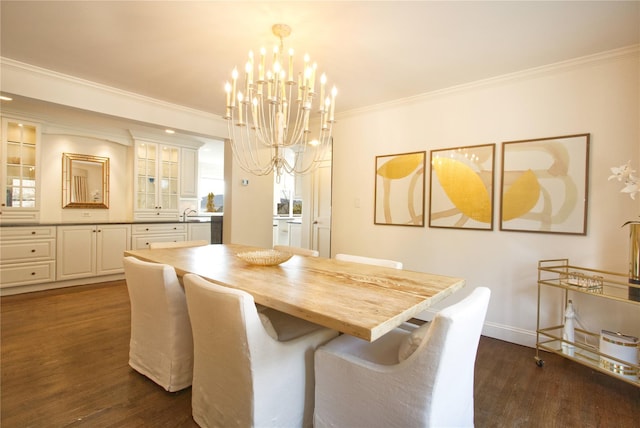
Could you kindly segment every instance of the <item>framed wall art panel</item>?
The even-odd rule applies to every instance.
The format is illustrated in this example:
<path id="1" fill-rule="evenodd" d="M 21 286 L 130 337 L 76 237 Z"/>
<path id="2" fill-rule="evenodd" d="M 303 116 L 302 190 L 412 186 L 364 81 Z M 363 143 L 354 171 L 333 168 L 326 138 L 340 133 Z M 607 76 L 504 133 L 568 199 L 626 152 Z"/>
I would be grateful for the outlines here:
<path id="1" fill-rule="evenodd" d="M 425 167 L 426 151 L 400 154 L 376 156 L 375 165 L 376 172 L 375 179 L 374 210 L 374 224 L 387 225 L 417 226 L 422 227 L 424 222 Z"/>
<path id="2" fill-rule="evenodd" d="M 488 144 L 431 151 L 431 181 L 429 226 L 433 227 L 493 230 L 493 211 L 495 144 Z"/>
<path id="3" fill-rule="evenodd" d="M 588 172 L 590 133 L 528 140 L 504 142 L 502 152 L 500 230 L 585 235 L 587 222 L 588 192 Z"/>

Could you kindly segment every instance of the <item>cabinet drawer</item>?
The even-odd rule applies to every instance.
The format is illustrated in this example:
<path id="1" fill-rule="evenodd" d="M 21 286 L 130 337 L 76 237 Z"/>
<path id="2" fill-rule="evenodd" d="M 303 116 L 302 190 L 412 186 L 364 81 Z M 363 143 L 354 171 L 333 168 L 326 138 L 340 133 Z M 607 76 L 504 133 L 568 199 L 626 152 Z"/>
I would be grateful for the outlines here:
<path id="1" fill-rule="evenodd" d="M 149 210 L 151 211 L 138 211 L 134 212 L 134 220 L 142 222 L 164 222 L 179 221 L 179 214 L 177 210 L 173 210 L 159 211 Z"/>
<path id="2" fill-rule="evenodd" d="M 139 236 L 134 236 L 132 241 L 132 250 L 143 249 L 148 249 L 151 242 L 177 242 L 186 241 L 186 234 L 171 234 L 169 235 L 161 235 Z"/>
<path id="3" fill-rule="evenodd" d="M 0 223 L 4 222 L 7 224 L 25 223 L 28 224 L 38 223 L 40 215 L 39 211 L 31 209 L 23 208 L 1 207 L 0 210 Z"/>
<path id="4" fill-rule="evenodd" d="M 0 263 L 3 264 L 21 262 L 41 261 L 53 259 L 55 258 L 55 240 L 44 240 L 42 241 L 16 241 L 9 243 L 4 241 L 0 246 Z"/>
<path id="5" fill-rule="evenodd" d="M 132 234 L 145 234 L 178 233 L 186 233 L 187 229 L 187 223 L 161 223 L 159 224 L 136 224 L 132 225 Z"/>
<path id="6" fill-rule="evenodd" d="M 53 261 L 33 263 L 27 265 L 23 264 L 19 265 L 13 265 L 3 266 L 2 271 L 0 274 L 0 286 L 2 288 L 22 285 L 40 283 L 53 281 L 55 278 L 55 262 Z"/>
<path id="7" fill-rule="evenodd" d="M 31 239 L 55 238 L 56 234 L 56 226 L 37 226 L 35 227 L 4 227 L 0 228 L 0 241 Z"/>

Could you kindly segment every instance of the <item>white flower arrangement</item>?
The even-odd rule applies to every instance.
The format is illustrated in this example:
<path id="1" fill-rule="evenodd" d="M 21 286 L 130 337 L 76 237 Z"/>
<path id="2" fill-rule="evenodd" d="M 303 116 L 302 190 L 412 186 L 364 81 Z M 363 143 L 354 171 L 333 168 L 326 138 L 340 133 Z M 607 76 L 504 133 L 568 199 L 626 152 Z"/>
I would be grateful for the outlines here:
<path id="1" fill-rule="evenodd" d="M 614 175 L 609 176 L 608 180 L 616 179 L 620 182 L 624 182 L 625 186 L 621 191 L 623 193 L 628 193 L 632 199 L 635 199 L 635 196 L 640 190 L 638 183 L 638 177 L 634 175 L 636 172 L 631 165 L 631 160 L 626 163 L 618 167 L 612 167 L 611 171 Z"/>
<path id="2" fill-rule="evenodd" d="M 620 182 L 624 182 L 624 187 L 619 191 L 622 193 L 627 193 L 631 198 L 635 200 L 635 195 L 640 192 L 639 181 L 638 177 L 635 175 L 636 171 L 632 168 L 630 159 L 627 163 L 617 167 L 610 168 L 612 173 L 608 180 L 616 179 Z M 640 221 L 628 221 L 623 226 L 630 223 L 640 223 Z"/>

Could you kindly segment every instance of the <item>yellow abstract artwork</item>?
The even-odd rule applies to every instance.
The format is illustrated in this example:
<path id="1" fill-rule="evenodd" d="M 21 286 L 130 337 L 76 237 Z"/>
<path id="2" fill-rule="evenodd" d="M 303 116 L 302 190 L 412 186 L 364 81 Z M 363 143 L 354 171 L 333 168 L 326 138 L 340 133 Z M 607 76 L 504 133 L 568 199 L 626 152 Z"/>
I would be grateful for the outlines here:
<path id="1" fill-rule="evenodd" d="M 402 154 L 381 156 L 376 157 L 375 205 L 374 220 L 375 224 L 415 226 L 424 226 L 424 176 L 426 151 Z"/>
<path id="2" fill-rule="evenodd" d="M 465 228 L 470 229 L 491 230 L 493 226 L 493 176 L 495 144 L 472 146 L 441 150 L 435 150 L 431 152 L 431 176 L 430 213 L 429 226 L 434 227 Z"/>
<path id="3" fill-rule="evenodd" d="M 500 224 L 500 230 L 573 234 L 586 235 L 587 214 L 589 146 L 590 134 L 578 134 L 565 136 L 505 142 L 502 151 L 502 181 Z"/>

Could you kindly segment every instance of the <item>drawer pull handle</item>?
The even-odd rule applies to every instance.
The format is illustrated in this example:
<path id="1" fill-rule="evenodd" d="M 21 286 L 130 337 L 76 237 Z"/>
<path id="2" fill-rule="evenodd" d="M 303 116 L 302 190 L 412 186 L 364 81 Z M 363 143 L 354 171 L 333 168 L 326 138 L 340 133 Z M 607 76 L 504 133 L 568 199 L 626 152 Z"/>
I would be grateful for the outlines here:
<path id="1" fill-rule="evenodd" d="M 31 234 L 34 235 L 36 234 L 36 231 L 32 231 Z"/>
<path id="2" fill-rule="evenodd" d="M 31 253 L 35 253 L 36 251 L 37 250 L 33 249 L 32 248 Z"/>
<path id="3" fill-rule="evenodd" d="M 31 275 L 34 276 L 36 275 L 36 272 L 32 272 Z"/>

